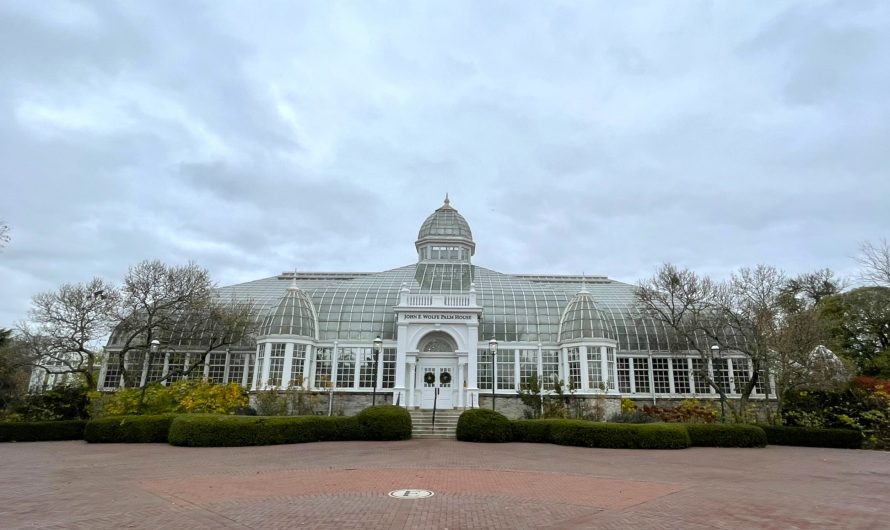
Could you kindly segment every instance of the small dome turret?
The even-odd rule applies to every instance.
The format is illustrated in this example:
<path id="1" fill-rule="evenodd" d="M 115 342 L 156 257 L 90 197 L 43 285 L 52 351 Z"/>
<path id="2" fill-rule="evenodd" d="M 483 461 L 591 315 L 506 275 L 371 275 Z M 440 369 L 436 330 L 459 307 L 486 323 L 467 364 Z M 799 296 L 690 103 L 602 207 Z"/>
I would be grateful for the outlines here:
<path id="1" fill-rule="evenodd" d="M 276 306 L 272 308 L 265 318 L 260 328 L 260 335 L 287 335 L 304 337 L 312 339 L 317 339 L 317 314 L 314 306 L 308 295 L 296 285 L 295 279 Z"/>
<path id="2" fill-rule="evenodd" d="M 425 246 L 432 244 L 439 245 L 450 245 L 455 244 L 467 249 L 470 255 L 474 254 L 475 247 L 471 230 L 467 220 L 451 205 L 447 194 L 443 205 L 432 213 L 421 225 L 415 245 L 418 250 Z"/>
<path id="3" fill-rule="evenodd" d="M 607 322 L 602 313 L 598 308 L 593 298 L 583 286 L 580 291 L 570 300 L 561 317 L 559 329 L 558 342 L 576 341 L 586 339 L 603 339 L 616 340 L 616 335 L 613 327 Z"/>

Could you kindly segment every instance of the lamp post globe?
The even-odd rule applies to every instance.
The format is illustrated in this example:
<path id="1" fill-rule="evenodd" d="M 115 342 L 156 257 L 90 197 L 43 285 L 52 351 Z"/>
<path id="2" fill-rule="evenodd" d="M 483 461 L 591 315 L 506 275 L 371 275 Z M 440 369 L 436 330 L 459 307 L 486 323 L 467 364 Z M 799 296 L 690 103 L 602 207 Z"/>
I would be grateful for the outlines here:
<path id="1" fill-rule="evenodd" d="M 373 346 L 372 350 L 373 354 L 374 370 L 373 379 L 372 402 L 372 406 L 376 405 L 376 394 L 378 374 L 379 358 L 382 349 L 383 341 L 379 335 L 373 340 Z"/>
<path id="2" fill-rule="evenodd" d="M 498 346 L 498 343 L 496 339 L 492 338 L 489 342 L 489 350 L 491 354 L 492 360 L 491 380 L 492 396 L 492 410 L 495 410 L 495 391 L 496 379 L 495 375 L 496 365 L 496 358 Z"/>
<path id="3" fill-rule="evenodd" d="M 154 353 L 158 351 L 160 345 L 160 341 L 157 339 L 153 339 L 150 343 L 150 352 Z"/>

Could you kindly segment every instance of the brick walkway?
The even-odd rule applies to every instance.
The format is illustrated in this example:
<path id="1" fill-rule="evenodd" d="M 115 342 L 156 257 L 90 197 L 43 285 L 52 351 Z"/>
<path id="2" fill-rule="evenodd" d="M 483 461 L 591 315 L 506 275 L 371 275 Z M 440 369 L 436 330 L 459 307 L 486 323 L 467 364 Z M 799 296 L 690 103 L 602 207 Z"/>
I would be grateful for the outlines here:
<path id="1" fill-rule="evenodd" d="M 91 445 L 81 442 L 0 444 L 0 529 L 37 528 L 169 528 L 174 529 L 257 528 L 508 528 L 729 528 L 886 528 L 890 517 L 890 453 L 803 448 L 729 449 L 696 448 L 678 451 L 601 450 L 528 444 L 481 445 L 445 440 L 415 440 L 403 442 L 344 442 L 265 447 L 188 449 L 162 445 Z M 386 492 L 406 487 L 434 490 L 434 497 L 419 500 L 391 499 Z"/>

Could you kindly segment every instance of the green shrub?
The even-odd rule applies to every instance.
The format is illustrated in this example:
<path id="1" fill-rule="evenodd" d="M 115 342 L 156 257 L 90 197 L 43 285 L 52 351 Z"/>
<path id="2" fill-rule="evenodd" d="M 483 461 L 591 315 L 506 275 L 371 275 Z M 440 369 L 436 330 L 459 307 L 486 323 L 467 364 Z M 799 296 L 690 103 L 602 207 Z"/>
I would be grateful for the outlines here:
<path id="1" fill-rule="evenodd" d="M 123 388 L 109 394 L 91 392 L 90 415 L 94 417 L 143 414 L 152 415 L 172 413 L 194 413 L 229 414 L 248 405 L 247 391 L 238 383 L 217 384 L 204 380 L 191 379 L 174 382 L 167 385 L 153 384 L 146 387 L 141 407 L 139 403 L 143 392 L 142 388 Z"/>
<path id="2" fill-rule="evenodd" d="M 168 440 L 171 445 L 197 447 L 220 447 L 289 444 L 322 441 L 364 440 L 365 430 L 357 417 L 331 417 L 309 416 L 280 417 L 254 416 L 190 415 L 179 415 L 173 422 L 170 429 Z M 378 429 L 377 433 L 388 432 L 384 429 Z"/>
<path id="3" fill-rule="evenodd" d="M 512 441 L 513 437 L 511 424 L 510 420 L 500 413 L 489 409 L 471 409 L 463 412 L 458 419 L 456 434 L 457 439 L 462 441 L 495 443 Z"/>
<path id="4" fill-rule="evenodd" d="M 688 434 L 681 424 L 627 424 L 603 423 L 578 420 L 557 420 L 550 425 L 551 439 L 552 443 L 574 446 L 608 448 L 675 449 L 689 447 L 690 439 Z"/>
<path id="5" fill-rule="evenodd" d="M 551 428 L 553 424 L 563 420 L 557 419 L 540 419 L 538 420 L 516 420 L 512 422 L 513 440 L 518 442 L 537 443 L 551 443 Z"/>
<path id="6" fill-rule="evenodd" d="M 39 393 L 29 394 L 14 408 L 14 412 L 20 416 L 23 420 L 36 422 L 45 421 L 84 419 L 88 418 L 87 407 L 88 403 L 87 390 L 80 382 L 71 382 L 56 386 Z"/>
<path id="7" fill-rule="evenodd" d="M 86 441 L 93 443 L 162 443 L 167 442 L 168 432 L 175 415 L 171 414 L 161 415 L 129 416 L 110 416 L 89 421 L 85 427 L 83 436 Z"/>
<path id="8" fill-rule="evenodd" d="M 380 405 L 382 406 L 369 407 L 361 411 L 356 417 L 361 428 L 364 440 L 403 440 L 411 438 L 412 424 L 410 415 L 404 407 L 391 405 Z"/>
<path id="9" fill-rule="evenodd" d="M 691 423 L 689 424 L 682 424 L 688 431 L 692 447 L 763 447 L 767 445 L 767 437 L 762 428 L 755 425 L 743 424 L 721 424 Z"/>
<path id="10" fill-rule="evenodd" d="M 52 441 L 65 440 L 82 440 L 86 420 L 63 420 L 61 421 L 26 422 L 0 422 L 0 442 Z"/>
<path id="11" fill-rule="evenodd" d="M 858 449 L 862 447 L 863 437 L 859 431 L 848 429 L 836 429 L 780 426 L 770 426 L 762 425 L 762 429 L 766 434 L 769 444 L 778 445 Z"/>

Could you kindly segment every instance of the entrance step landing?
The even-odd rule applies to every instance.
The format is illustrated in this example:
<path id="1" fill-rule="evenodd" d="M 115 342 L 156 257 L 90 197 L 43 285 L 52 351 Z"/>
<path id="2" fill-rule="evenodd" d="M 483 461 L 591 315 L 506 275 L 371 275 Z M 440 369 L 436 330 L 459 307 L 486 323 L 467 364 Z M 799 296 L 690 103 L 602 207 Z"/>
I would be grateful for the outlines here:
<path id="1" fill-rule="evenodd" d="M 433 424 L 433 415 L 432 410 L 426 410 L 416 409 L 414 410 L 409 410 L 412 420 L 412 438 L 425 438 L 454 439 L 456 435 L 456 428 L 458 419 L 462 411 L 458 410 L 452 410 L 436 411 L 435 418 L 435 424 Z"/>

